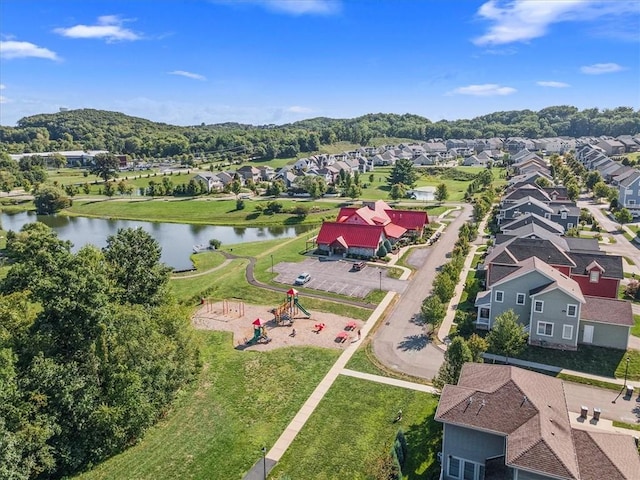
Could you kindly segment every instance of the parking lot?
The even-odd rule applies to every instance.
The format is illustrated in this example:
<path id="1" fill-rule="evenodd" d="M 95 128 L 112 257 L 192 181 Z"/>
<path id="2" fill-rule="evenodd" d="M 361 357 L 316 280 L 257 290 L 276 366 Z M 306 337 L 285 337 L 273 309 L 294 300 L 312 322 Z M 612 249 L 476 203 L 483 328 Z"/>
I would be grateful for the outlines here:
<path id="1" fill-rule="evenodd" d="M 316 258 L 310 258 L 298 263 L 280 263 L 274 266 L 274 272 L 278 273 L 275 281 L 288 285 L 293 285 L 297 276 L 304 272 L 309 273 L 312 279 L 303 286 L 307 288 L 335 293 L 351 297 L 364 298 L 370 291 L 379 289 L 381 284 L 384 291 L 404 292 L 407 286 L 407 281 L 387 277 L 388 270 L 385 268 L 369 265 L 359 271 L 352 268 L 355 261 L 343 260 L 320 261 Z"/>

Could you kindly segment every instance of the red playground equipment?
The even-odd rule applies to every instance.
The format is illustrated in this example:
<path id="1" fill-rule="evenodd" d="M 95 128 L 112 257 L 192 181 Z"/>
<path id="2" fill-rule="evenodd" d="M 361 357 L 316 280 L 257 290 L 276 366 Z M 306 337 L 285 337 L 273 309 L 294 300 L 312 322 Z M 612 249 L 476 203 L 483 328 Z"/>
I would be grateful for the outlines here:
<path id="1" fill-rule="evenodd" d="M 299 303 L 297 289 L 291 288 L 287 293 L 286 300 L 279 306 L 271 310 L 274 315 L 277 324 L 291 325 L 296 315 L 300 312 L 307 316 L 304 318 L 310 318 L 311 314 Z"/>

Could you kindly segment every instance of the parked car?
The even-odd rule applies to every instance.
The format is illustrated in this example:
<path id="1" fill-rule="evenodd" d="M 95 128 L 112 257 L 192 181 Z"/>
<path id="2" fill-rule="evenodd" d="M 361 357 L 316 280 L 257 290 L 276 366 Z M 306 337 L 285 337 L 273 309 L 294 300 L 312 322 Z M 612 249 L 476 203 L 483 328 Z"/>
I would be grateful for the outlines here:
<path id="1" fill-rule="evenodd" d="M 305 273 L 300 274 L 295 280 L 294 284 L 297 285 L 303 285 L 310 281 L 311 277 L 310 274 L 305 272 Z"/>
<path id="2" fill-rule="evenodd" d="M 353 269 L 357 271 L 359 271 L 366 267 L 366 262 L 362 261 L 360 261 L 353 264 Z"/>

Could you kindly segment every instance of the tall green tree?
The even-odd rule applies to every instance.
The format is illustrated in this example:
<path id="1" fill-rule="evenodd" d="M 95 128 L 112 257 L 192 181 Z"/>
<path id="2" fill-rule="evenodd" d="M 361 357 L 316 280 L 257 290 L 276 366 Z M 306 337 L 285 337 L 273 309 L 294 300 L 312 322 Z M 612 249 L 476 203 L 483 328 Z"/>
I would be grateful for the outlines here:
<path id="1" fill-rule="evenodd" d="M 103 251 L 109 266 L 109 275 L 114 281 L 116 285 L 116 296 L 123 303 L 146 305 L 158 305 L 166 301 L 169 277 L 171 269 L 161 263 L 161 248 L 157 241 L 140 227 L 134 228 L 119 229 L 117 233 L 108 237 L 106 246 Z"/>
<path id="2" fill-rule="evenodd" d="M 444 356 L 444 361 L 440 368 L 436 377 L 433 381 L 435 387 L 441 389 L 444 385 L 449 384 L 455 385 L 458 381 L 464 363 L 473 362 L 473 356 L 465 340 L 461 337 L 455 337 L 448 346 Z"/>
<path id="3" fill-rule="evenodd" d="M 414 163 L 408 159 L 398 159 L 392 169 L 389 176 L 387 178 L 387 183 L 391 186 L 398 184 L 402 184 L 410 188 L 414 187 L 418 178 L 418 174 L 415 169 Z"/>
<path id="4" fill-rule="evenodd" d="M 443 202 L 447 200 L 449 195 L 448 190 L 446 184 L 442 183 L 441 183 L 436 187 L 435 196 L 435 200 L 439 202 Z"/>
<path id="5" fill-rule="evenodd" d="M 106 182 L 110 179 L 118 177 L 119 163 L 118 157 L 111 153 L 102 153 L 95 156 L 93 165 L 90 168 L 90 173 L 100 177 Z"/>
<path id="6" fill-rule="evenodd" d="M 392 184 L 389 195 L 393 200 L 397 200 L 406 197 L 407 193 L 407 188 L 405 184 L 401 183 Z"/>
<path id="7" fill-rule="evenodd" d="M 496 317 L 492 328 L 486 339 L 489 346 L 489 350 L 493 353 L 505 356 L 508 362 L 509 357 L 514 357 L 523 351 L 526 345 L 526 340 L 527 336 L 523 326 L 518 321 L 518 316 L 514 311 L 510 309 L 501 314 Z"/>
<path id="8" fill-rule="evenodd" d="M 34 202 L 37 214 L 53 214 L 71 206 L 72 202 L 65 192 L 59 188 L 54 186 L 45 185 L 40 187 L 39 187 L 34 196 Z"/>

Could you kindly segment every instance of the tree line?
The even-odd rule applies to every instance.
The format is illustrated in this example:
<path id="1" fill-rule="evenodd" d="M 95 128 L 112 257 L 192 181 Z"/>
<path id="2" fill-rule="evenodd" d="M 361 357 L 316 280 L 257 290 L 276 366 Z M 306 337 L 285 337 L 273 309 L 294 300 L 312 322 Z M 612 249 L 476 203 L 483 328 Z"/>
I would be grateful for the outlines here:
<path id="1" fill-rule="evenodd" d="M 225 160 L 248 157 L 266 159 L 294 157 L 300 153 L 319 151 L 321 146 L 343 141 L 367 146 L 373 138 L 386 137 L 405 138 L 420 141 L 437 138 L 442 139 L 508 137 L 518 136 L 532 138 L 563 136 L 569 137 L 634 134 L 640 133 L 640 110 L 622 106 L 612 109 L 583 109 L 565 105 L 548 107 L 538 111 L 526 110 L 497 112 L 471 119 L 431 121 L 427 118 L 411 114 L 370 114 L 351 119 L 335 119 L 320 117 L 278 126 L 272 125 L 255 126 L 232 123 L 190 126 L 177 126 L 154 122 L 116 112 L 88 109 L 30 116 L 19 120 L 16 127 L 0 127 L 0 144 L 10 153 L 37 152 L 82 149 L 105 149 L 118 154 L 128 154 L 139 158 L 198 157 Z"/>
<path id="2" fill-rule="evenodd" d="M 23 479 L 58 478 L 73 475 L 136 443 L 147 428 L 165 413 L 176 395 L 199 371 L 200 360 L 190 328 L 188 312 L 173 301 L 168 288 L 169 269 L 160 263 L 160 248 L 156 241 L 141 229 L 122 229 L 109 238 L 103 250 L 88 245 L 73 253 L 69 242 L 61 240 L 43 223 L 31 223 L 17 233 L 8 232 L 6 252 L 11 262 L 8 274 L 0 284 L 0 478 Z"/>

